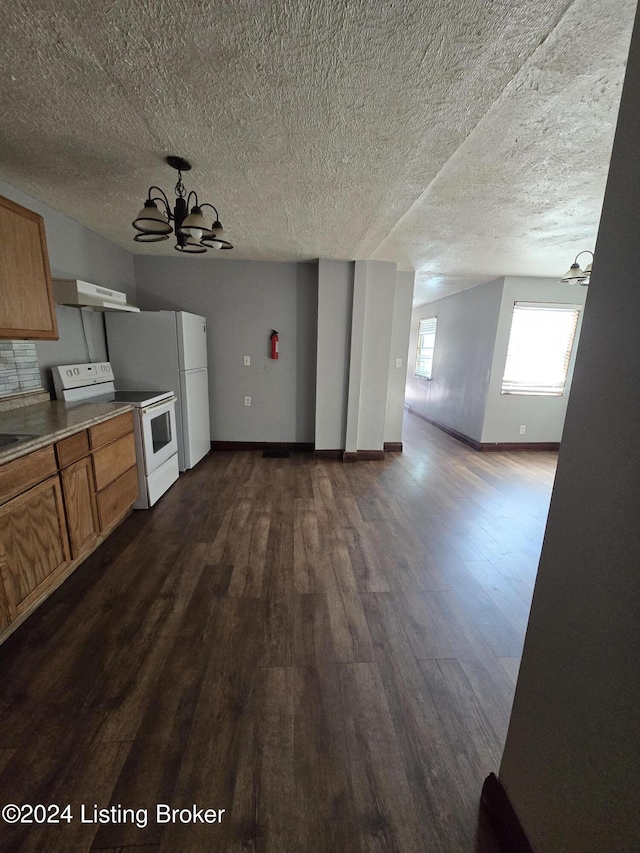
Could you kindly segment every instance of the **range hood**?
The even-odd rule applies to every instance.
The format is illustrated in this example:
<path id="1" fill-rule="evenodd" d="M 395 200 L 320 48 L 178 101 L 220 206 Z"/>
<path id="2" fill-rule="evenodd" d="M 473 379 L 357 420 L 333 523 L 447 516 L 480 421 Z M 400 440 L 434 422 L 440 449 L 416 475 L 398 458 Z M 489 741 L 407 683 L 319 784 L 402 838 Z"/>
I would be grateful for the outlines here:
<path id="1" fill-rule="evenodd" d="M 79 307 L 85 307 L 100 311 L 118 311 L 139 312 L 140 309 L 126 302 L 126 294 L 76 279 L 57 279 L 52 280 L 56 304 Z"/>

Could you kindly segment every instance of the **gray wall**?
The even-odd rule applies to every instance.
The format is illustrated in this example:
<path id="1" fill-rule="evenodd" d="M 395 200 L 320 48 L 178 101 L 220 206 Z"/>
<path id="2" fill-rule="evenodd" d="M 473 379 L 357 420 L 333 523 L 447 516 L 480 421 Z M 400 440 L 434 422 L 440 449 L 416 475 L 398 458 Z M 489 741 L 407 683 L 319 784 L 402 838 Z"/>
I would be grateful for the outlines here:
<path id="1" fill-rule="evenodd" d="M 318 265 L 308 263 L 271 263 L 212 260 L 205 258 L 135 256 L 137 305 L 144 310 L 185 310 L 205 316 L 208 322 L 209 369 L 212 441 L 313 442 L 315 426 L 316 336 L 318 309 Z M 280 333 L 280 358 L 276 361 L 269 359 L 269 336 L 272 328 Z M 250 355 L 251 367 L 243 366 L 243 355 Z M 244 407 L 244 396 L 252 397 L 252 406 Z"/>
<path id="2" fill-rule="evenodd" d="M 517 277 L 505 277 L 490 380 L 482 434 L 482 442 L 561 442 L 564 423 L 583 317 L 583 309 L 589 288 L 561 283 L 556 279 L 548 279 Z M 581 309 L 564 393 L 561 397 L 541 396 L 502 395 L 501 389 L 505 366 L 514 304 L 517 301 L 574 304 Z M 520 425 L 526 426 L 526 434 L 520 435 Z"/>
<path id="3" fill-rule="evenodd" d="M 620 109 L 591 280 L 549 517 L 500 777 L 536 853 L 608 853 L 640 850 L 640 813 L 638 790 L 640 775 L 640 622 L 640 538 L 637 531 L 640 484 L 638 357 L 640 234 L 640 29 L 636 20 Z"/>
<path id="4" fill-rule="evenodd" d="M 104 315 L 100 312 L 66 306 L 56 306 L 59 336 L 58 341 L 37 341 L 36 348 L 43 388 L 48 389 L 53 399 L 54 393 L 51 367 L 63 364 L 72 364 L 107 360 L 107 350 L 104 323 Z"/>
<path id="5" fill-rule="evenodd" d="M 481 441 L 482 431 L 502 295 L 503 278 L 413 309 L 408 361 L 406 403 L 420 413 L 476 441 Z M 414 376 L 418 326 L 419 320 L 433 316 L 438 317 L 433 367 L 433 379 L 429 381 Z"/>
<path id="6" fill-rule="evenodd" d="M 318 269 L 318 314 L 315 443 L 316 449 L 344 449 L 346 438 L 347 402 L 350 354 L 353 290 L 354 262 L 319 259 Z"/>
<path id="7" fill-rule="evenodd" d="M 43 216 L 52 277 L 77 278 L 125 292 L 131 302 L 135 303 L 136 293 L 133 254 L 111 243 L 72 219 L 25 194 L 8 184 L 0 181 L 0 194 Z M 50 366 L 60 364 L 103 360 L 106 356 L 106 344 L 102 314 L 76 308 L 57 306 L 59 341 L 36 342 L 36 348 L 43 386 L 53 393 Z"/>

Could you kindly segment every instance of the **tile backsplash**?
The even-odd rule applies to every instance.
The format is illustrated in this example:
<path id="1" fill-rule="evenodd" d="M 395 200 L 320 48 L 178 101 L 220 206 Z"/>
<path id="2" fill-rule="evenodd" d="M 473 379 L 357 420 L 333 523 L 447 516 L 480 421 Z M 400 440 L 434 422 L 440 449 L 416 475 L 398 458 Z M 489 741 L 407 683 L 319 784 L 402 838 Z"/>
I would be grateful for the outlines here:
<path id="1" fill-rule="evenodd" d="M 39 389 L 42 386 L 36 351 L 35 342 L 29 341 L 0 340 L 0 397 L 23 393 Z"/>

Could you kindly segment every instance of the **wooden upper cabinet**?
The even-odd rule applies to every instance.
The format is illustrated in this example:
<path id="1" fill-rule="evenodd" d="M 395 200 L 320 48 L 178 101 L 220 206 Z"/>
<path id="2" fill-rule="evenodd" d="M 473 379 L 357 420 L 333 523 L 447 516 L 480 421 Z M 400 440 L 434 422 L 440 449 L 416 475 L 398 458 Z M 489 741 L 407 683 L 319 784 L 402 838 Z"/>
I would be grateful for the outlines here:
<path id="1" fill-rule="evenodd" d="M 58 339 L 58 332 L 43 218 L 34 212 L 0 195 L 0 339 Z"/>

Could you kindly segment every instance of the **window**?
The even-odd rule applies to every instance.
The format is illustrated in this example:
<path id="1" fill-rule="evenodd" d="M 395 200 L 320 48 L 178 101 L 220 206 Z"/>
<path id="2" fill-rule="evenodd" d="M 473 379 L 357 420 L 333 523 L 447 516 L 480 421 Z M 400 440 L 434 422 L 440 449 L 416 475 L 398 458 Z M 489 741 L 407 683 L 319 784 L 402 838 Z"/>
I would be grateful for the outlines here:
<path id="1" fill-rule="evenodd" d="M 432 370 L 436 331 L 437 317 L 433 317 L 419 320 L 415 374 L 414 375 L 428 379 L 432 379 Z"/>
<path id="2" fill-rule="evenodd" d="M 579 314 L 579 306 L 570 305 L 515 302 L 514 307 L 505 368 L 502 384 L 501 393 L 506 394 L 549 396 L 561 396 L 564 390 Z"/>

